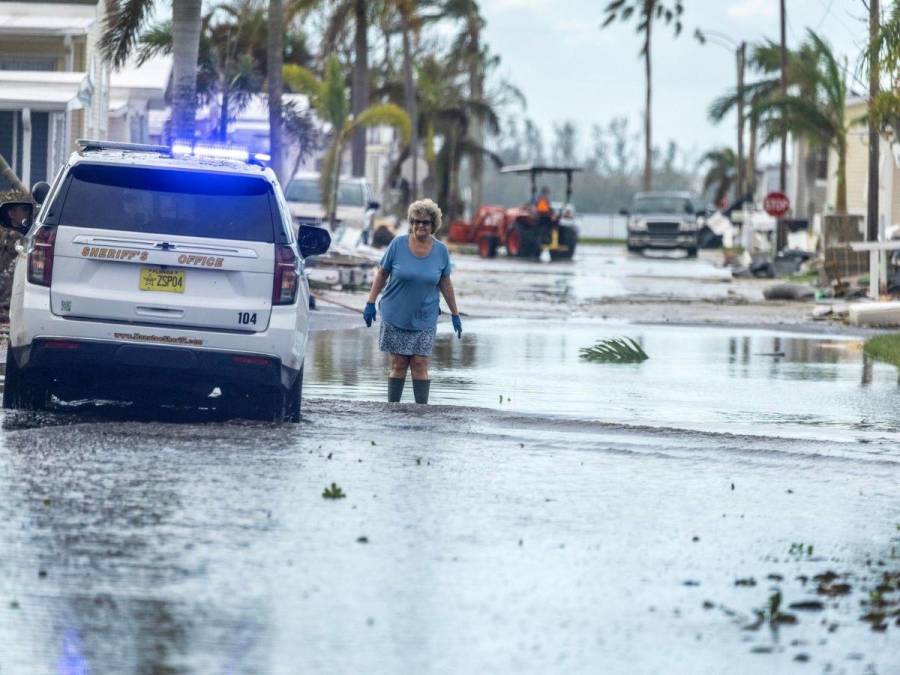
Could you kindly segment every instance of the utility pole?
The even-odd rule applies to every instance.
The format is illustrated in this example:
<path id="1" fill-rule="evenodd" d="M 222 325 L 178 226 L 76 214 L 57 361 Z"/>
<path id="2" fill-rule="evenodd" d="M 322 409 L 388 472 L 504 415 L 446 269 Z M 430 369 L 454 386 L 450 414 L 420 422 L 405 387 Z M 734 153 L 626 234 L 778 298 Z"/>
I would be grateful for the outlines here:
<path id="1" fill-rule="evenodd" d="M 737 163 L 736 187 L 738 199 L 743 199 L 745 190 L 744 133 L 744 78 L 746 51 L 746 42 L 742 41 L 736 51 L 737 63 Z"/>
<path id="2" fill-rule="evenodd" d="M 786 15 L 785 0 L 780 0 L 780 58 L 781 64 L 780 91 L 782 98 L 787 97 L 787 59 L 786 36 Z M 787 132 L 783 131 L 780 141 L 779 187 L 781 192 L 786 194 L 787 184 L 786 178 L 787 146 Z M 779 252 L 787 246 L 787 235 L 784 221 L 779 218 L 776 225 L 775 238 L 775 253 Z"/>
<path id="3" fill-rule="evenodd" d="M 868 143 L 869 147 L 868 164 L 867 234 L 867 241 L 877 241 L 879 233 L 879 148 L 880 139 L 876 121 L 870 114 L 868 125 Z M 869 0 L 869 104 L 872 105 L 879 93 L 880 66 L 878 56 L 878 40 L 880 28 L 880 19 L 879 0 Z"/>

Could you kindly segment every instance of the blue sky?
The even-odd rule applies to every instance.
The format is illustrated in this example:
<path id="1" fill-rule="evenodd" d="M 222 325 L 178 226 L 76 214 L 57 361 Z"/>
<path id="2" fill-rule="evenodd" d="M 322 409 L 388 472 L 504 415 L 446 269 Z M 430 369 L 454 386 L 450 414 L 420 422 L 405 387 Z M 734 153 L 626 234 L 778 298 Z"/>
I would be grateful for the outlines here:
<path id="1" fill-rule="evenodd" d="M 546 143 L 554 123 L 570 118 L 578 124 L 583 144 L 588 142 L 592 123 L 606 123 L 615 116 L 628 116 L 631 130 L 640 129 L 644 92 L 643 62 L 639 57 L 640 42 L 632 24 L 599 29 L 607 0 L 480 0 L 487 25 L 484 36 L 493 51 L 503 59 L 498 73 L 513 81 L 527 95 L 528 113 L 544 131 Z M 734 53 L 714 44 L 701 45 L 692 37 L 695 28 L 716 30 L 749 42 L 779 37 L 778 0 L 685 0 L 684 29 L 678 40 L 663 24 L 655 24 L 654 59 L 654 144 L 664 145 L 671 138 L 695 157 L 715 144 L 733 143 L 735 121 L 729 120 L 716 127 L 707 122 L 706 112 L 710 101 L 736 82 Z M 837 53 L 847 56 L 851 70 L 855 69 L 859 46 L 865 43 L 867 28 L 862 0 L 787 0 L 788 45 L 795 46 L 804 39 L 806 27 L 811 27 L 831 43 Z"/>

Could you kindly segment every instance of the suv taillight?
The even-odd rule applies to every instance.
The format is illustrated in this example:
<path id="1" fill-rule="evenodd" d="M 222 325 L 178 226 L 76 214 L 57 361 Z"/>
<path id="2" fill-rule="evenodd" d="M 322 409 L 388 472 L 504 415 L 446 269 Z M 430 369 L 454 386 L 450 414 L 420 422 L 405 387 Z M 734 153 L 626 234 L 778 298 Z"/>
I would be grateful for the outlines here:
<path id="1" fill-rule="evenodd" d="M 34 235 L 32 249 L 28 257 L 28 279 L 31 283 L 49 287 L 51 283 L 54 258 L 54 247 L 57 230 L 55 226 L 42 226 Z"/>
<path id="2" fill-rule="evenodd" d="M 275 261 L 272 300 L 273 305 L 287 305 L 294 304 L 299 284 L 298 259 L 290 245 L 281 245 L 275 244 Z"/>

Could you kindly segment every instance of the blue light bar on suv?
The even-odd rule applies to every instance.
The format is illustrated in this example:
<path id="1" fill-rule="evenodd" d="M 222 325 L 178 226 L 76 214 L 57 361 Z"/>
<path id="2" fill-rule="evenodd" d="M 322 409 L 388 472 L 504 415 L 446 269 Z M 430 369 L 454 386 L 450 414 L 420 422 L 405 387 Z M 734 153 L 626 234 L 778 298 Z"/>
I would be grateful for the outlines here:
<path id="1" fill-rule="evenodd" d="M 173 156 L 191 156 L 200 158 L 221 159 L 228 159 L 237 161 L 258 163 L 271 161 L 271 156 L 266 153 L 251 153 L 245 148 L 238 147 L 206 144 L 191 144 L 183 142 L 175 142 L 170 149 Z"/>

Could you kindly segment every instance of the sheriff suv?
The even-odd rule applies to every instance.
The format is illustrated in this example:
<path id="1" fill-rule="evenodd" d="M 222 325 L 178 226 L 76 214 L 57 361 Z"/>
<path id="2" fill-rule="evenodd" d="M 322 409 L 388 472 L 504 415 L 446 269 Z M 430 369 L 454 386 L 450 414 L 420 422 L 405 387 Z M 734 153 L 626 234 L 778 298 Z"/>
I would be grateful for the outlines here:
<path id="1" fill-rule="evenodd" d="M 223 408 L 235 416 L 278 421 L 299 421 L 309 307 L 303 258 L 327 251 L 331 236 L 322 228 L 301 228 L 295 237 L 287 204 L 275 175 L 247 154 L 233 149 L 223 152 L 89 141 L 78 141 L 82 149 L 72 155 L 51 186 L 40 182 L 31 191 L 41 210 L 35 216 L 31 202 L 9 202 L 0 206 L 0 224 L 23 235 L 15 268 L 10 307 L 10 333 L 3 401 L 5 408 L 42 409 L 55 397 L 62 401 L 97 398 L 175 405 L 198 403 Z"/>

